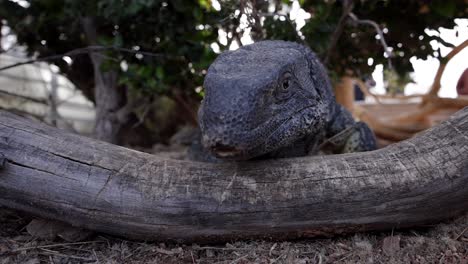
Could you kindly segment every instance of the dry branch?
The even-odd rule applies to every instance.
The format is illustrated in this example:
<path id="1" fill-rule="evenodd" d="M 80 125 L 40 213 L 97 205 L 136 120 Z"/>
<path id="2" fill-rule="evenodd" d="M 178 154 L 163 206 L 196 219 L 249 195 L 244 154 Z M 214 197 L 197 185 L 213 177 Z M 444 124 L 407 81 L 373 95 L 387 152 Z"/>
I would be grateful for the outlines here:
<path id="1" fill-rule="evenodd" d="M 359 19 L 354 13 L 350 12 L 349 15 L 350 17 L 355 23 L 360 24 L 364 24 L 372 26 L 375 30 L 379 36 L 379 40 L 381 44 L 384 49 L 384 54 L 387 55 L 388 65 L 389 69 L 393 71 L 393 66 L 391 60 L 393 56 L 393 54 L 391 50 L 388 46 L 385 40 L 385 38 L 383 32 L 380 28 L 380 27 L 375 21 L 367 19 Z"/>
<path id="2" fill-rule="evenodd" d="M 340 18 L 330 39 L 330 43 L 328 47 L 326 55 L 323 61 L 326 66 L 328 64 L 332 53 L 333 53 L 337 43 L 342 33 L 345 26 L 345 23 L 349 14 L 350 14 L 354 7 L 354 5 L 353 1 L 349 0 L 344 0 L 343 2 L 342 13 Z"/>
<path id="3" fill-rule="evenodd" d="M 452 51 L 443 58 L 437 72 L 430 90 L 427 94 L 405 95 L 377 95 L 370 92 L 366 84 L 358 79 L 354 79 L 354 81 L 365 95 L 374 97 L 380 105 L 380 99 L 391 99 L 406 100 L 414 98 L 422 98 L 423 101 L 422 106 L 429 103 L 433 103 L 442 108 L 456 108 L 460 109 L 468 105 L 468 98 L 459 98 L 455 99 L 449 98 L 441 98 L 437 96 L 438 90 L 439 92 L 441 86 L 440 82 L 446 66 L 451 59 L 461 51 L 468 46 L 468 40 L 467 40 L 452 49 Z"/>
<path id="4" fill-rule="evenodd" d="M 394 95 L 376 95 L 369 91 L 368 87 L 360 80 L 346 76 L 342 78 L 342 82 L 337 86 L 336 91 L 344 95 L 337 94 L 337 101 L 351 111 L 355 117 L 367 123 L 373 130 L 377 136 L 385 140 L 398 141 L 404 140 L 410 138 L 413 134 L 429 127 L 430 123 L 428 120 L 428 116 L 444 109 L 461 109 L 468 106 L 468 98 L 441 98 L 436 95 L 440 89 L 440 82 L 447 63 L 456 55 L 468 45 L 468 39 L 456 47 L 442 60 L 430 90 L 427 94 L 423 95 L 402 96 Z M 418 97 L 422 99 L 419 109 L 411 113 L 405 113 L 401 115 L 385 121 L 382 120 L 360 107 L 354 105 L 354 99 L 349 97 L 354 90 L 354 84 L 358 84 L 358 86 L 365 95 L 374 97 L 380 105 L 380 99 L 390 98 L 404 100 Z"/>
<path id="5" fill-rule="evenodd" d="M 335 86 L 335 90 L 336 100 L 353 114 L 354 117 L 368 124 L 369 126 L 379 138 L 394 141 L 399 141 L 407 139 L 411 137 L 416 133 L 428 128 L 430 126 L 418 119 L 417 123 L 413 122 L 413 123 L 407 121 L 403 122 L 396 118 L 389 120 L 382 120 L 362 107 L 354 104 L 354 85 L 357 84 L 365 94 L 378 97 L 369 92 L 363 82 L 354 78 L 347 76 L 341 78 L 341 82 Z M 414 117 L 416 114 L 409 115 L 409 120 L 414 121 Z M 406 116 L 401 118 L 407 120 Z M 382 103 L 380 107 L 385 107 Z M 419 110 L 418 115 L 419 117 Z"/>
<path id="6" fill-rule="evenodd" d="M 420 131 L 413 131 L 409 128 L 404 126 L 394 125 L 390 123 L 382 121 L 378 118 L 373 115 L 360 106 L 354 106 L 353 111 L 353 116 L 357 117 L 360 120 L 366 123 L 374 132 L 378 137 L 384 139 L 392 141 L 400 141 L 408 139 L 412 137 L 415 133 Z"/>
<path id="7" fill-rule="evenodd" d="M 468 46 L 468 40 L 465 40 L 464 42 L 452 49 L 452 51 L 443 58 L 437 71 L 431 88 L 427 95 L 430 97 L 434 97 L 437 96 L 441 86 L 440 82 L 446 66 L 451 59 L 461 51 Z"/>
<path id="8" fill-rule="evenodd" d="M 437 222 L 468 211 L 468 107 L 449 120 L 409 140 L 372 152 L 238 163 L 212 164 L 166 159 L 64 132 L 46 125 L 30 121 L 5 112 L 0 112 L 0 153 L 6 157 L 5 166 L 0 169 L 0 205 L 67 222 L 76 226 L 130 238 L 152 240 L 200 241 L 204 242 L 225 241 L 240 238 L 267 238 L 278 239 L 310 237 L 356 231 L 389 229 Z"/>

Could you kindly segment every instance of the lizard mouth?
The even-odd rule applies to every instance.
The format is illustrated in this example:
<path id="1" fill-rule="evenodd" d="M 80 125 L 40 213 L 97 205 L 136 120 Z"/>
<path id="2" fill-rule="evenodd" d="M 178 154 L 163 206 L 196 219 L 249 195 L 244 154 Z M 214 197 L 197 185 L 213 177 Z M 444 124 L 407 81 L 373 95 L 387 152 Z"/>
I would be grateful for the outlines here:
<path id="1" fill-rule="evenodd" d="M 234 147 L 217 144 L 211 148 L 211 151 L 217 156 L 221 158 L 231 158 L 238 157 L 242 152 L 241 150 L 237 149 Z"/>

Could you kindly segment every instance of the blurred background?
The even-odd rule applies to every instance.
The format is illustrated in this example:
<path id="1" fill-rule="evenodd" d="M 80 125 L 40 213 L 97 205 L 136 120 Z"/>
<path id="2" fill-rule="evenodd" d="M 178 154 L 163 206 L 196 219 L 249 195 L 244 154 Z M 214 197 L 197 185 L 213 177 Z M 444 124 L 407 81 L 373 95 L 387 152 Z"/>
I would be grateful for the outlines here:
<path id="1" fill-rule="evenodd" d="M 279 0 L 246 0 L 232 1 L 210 0 L 136 0 L 132 1 L 114 0 L 81 1 L 63 0 L 0 0 L 0 108 L 46 122 L 57 127 L 124 146 L 160 150 L 169 144 L 188 144 L 193 134 L 191 128 L 197 124 L 197 108 L 203 96 L 202 82 L 208 67 L 220 52 L 266 39 L 277 39 L 295 41 L 307 45 L 317 53 L 328 69 L 338 101 L 350 109 L 356 117 L 369 123 L 381 140 L 383 145 L 407 138 L 419 131 L 433 125 L 467 104 L 468 84 L 468 71 L 461 77 L 468 65 L 468 49 L 463 50 L 468 38 L 468 0 L 441 1 L 389 0 L 385 1 Z M 442 79 L 434 81 L 440 65 L 446 67 Z M 449 54 L 455 50 L 459 53 L 454 56 Z"/>

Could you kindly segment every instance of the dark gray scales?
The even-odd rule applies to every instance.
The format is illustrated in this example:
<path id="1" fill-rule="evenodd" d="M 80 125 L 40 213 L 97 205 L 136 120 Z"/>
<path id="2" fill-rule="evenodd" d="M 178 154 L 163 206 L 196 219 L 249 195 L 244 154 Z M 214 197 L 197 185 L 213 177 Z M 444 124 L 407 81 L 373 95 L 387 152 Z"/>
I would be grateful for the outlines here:
<path id="1" fill-rule="evenodd" d="M 342 153 L 372 150 L 376 148 L 375 137 L 366 124 L 354 120 L 349 112 L 336 103 L 326 71 L 313 52 L 308 48 L 297 43 L 281 41 L 264 41 L 245 46 L 235 51 L 228 51 L 221 54 L 209 68 L 204 83 L 205 97 L 199 110 L 199 123 L 201 134 L 201 143 L 194 144 L 192 157 L 202 160 L 215 161 L 214 157 L 231 160 L 244 160 L 262 158 L 276 158 L 315 155 L 321 153 Z"/>

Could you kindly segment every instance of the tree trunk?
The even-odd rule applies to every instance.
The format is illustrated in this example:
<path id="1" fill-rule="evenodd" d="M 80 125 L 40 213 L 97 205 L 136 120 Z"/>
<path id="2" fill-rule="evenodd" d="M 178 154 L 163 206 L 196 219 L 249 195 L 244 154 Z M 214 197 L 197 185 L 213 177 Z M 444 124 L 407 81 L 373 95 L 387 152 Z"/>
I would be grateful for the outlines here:
<path id="1" fill-rule="evenodd" d="M 468 210 L 468 108 L 464 108 L 444 123 L 405 141 L 372 152 L 235 163 L 215 164 L 166 159 L 72 134 L 4 112 L 0 112 L 0 154 L 7 160 L 0 170 L 0 205 L 67 222 L 73 225 L 129 238 L 151 240 L 200 241 L 204 242 L 225 241 L 241 238 L 267 238 L 280 239 L 309 237 L 358 231 L 392 229 L 436 222 L 462 214 Z"/>
<path id="2" fill-rule="evenodd" d="M 336 101 L 352 113 L 354 109 L 355 100 L 354 87 L 354 83 L 353 78 L 346 76 L 342 76 L 344 77 L 341 77 L 340 81 L 335 87 L 334 93 L 335 95 Z"/>
<path id="3" fill-rule="evenodd" d="M 118 142 L 118 135 L 122 126 L 122 124 L 117 116 L 117 111 L 122 108 L 124 99 L 122 91 L 119 91 L 117 85 L 117 80 L 118 76 L 115 70 L 102 71 L 102 66 L 104 59 L 101 54 L 90 52 L 90 57 L 93 65 L 95 85 L 95 92 L 94 94 L 96 110 L 95 134 L 96 138 L 107 142 L 117 144 Z M 98 45 L 98 38 L 95 25 L 93 19 L 89 17 L 82 18 L 82 24 L 86 37 L 91 45 Z"/>

